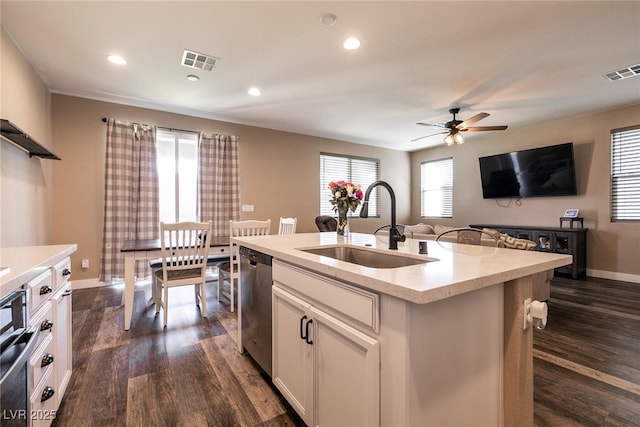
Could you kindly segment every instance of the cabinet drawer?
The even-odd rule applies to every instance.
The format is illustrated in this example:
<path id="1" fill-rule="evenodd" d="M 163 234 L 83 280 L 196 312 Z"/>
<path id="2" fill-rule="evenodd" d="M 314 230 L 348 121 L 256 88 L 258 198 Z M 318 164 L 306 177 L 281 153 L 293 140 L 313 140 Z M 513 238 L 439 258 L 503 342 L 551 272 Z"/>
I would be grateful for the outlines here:
<path id="1" fill-rule="evenodd" d="M 45 337 L 39 347 L 33 352 L 29 361 L 31 372 L 32 384 L 38 385 L 50 366 L 55 366 L 55 358 L 54 354 L 55 350 L 55 342 L 52 338 L 52 334 L 45 334 Z"/>
<path id="2" fill-rule="evenodd" d="M 54 275 L 55 277 L 54 282 L 55 280 L 54 286 L 56 290 L 63 286 L 69 279 L 71 275 L 71 262 L 70 258 L 67 258 L 55 265 L 53 268 Z"/>
<path id="3" fill-rule="evenodd" d="M 379 324 L 379 298 L 377 294 L 343 283 L 324 277 L 315 273 L 282 263 L 273 261 L 273 280 L 310 298 L 334 312 L 345 316 L 363 326 L 378 333 Z"/>
<path id="4" fill-rule="evenodd" d="M 48 300 L 52 294 L 54 286 L 51 269 L 47 269 L 45 272 L 33 279 L 27 283 L 30 313 L 34 313 L 40 307 L 42 303 Z"/>
<path id="5" fill-rule="evenodd" d="M 42 307 L 34 314 L 30 317 L 29 322 L 29 326 L 35 326 L 41 329 L 40 331 L 36 348 L 40 346 L 47 336 L 52 335 L 53 323 L 53 315 L 52 304 L 50 301 L 46 301 Z"/>
<path id="6" fill-rule="evenodd" d="M 32 423 L 32 427 L 50 426 L 55 417 L 57 406 L 57 401 L 54 370 L 52 366 L 45 368 L 45 372 L 39 384 L 36 385 L 30 397 L 31 408 L 30 409 L 30 416 Z"/>

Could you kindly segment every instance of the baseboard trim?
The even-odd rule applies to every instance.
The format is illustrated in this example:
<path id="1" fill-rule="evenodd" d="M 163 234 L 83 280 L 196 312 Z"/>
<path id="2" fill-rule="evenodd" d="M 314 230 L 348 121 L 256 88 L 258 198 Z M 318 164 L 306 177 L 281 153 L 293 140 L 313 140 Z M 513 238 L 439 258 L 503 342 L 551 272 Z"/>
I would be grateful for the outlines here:
<path id="1" fill-rule="evenodd" d="M 640 283 L 640 275 L 637 275 L 622 273 L 606 271 L 590 269 L 586 269 L 586 275 L 590 277 L 600 278 L 614 280 L 624 281 L 634 283 Z"/>
<path id="2" fill-rule="evenodd" d="M 99 281 L 99 278 L 91 278 L 93 279 L 71 280 L 72 289 L 84 289 L 102 287 L 111 285 L 110 282 Z"/>

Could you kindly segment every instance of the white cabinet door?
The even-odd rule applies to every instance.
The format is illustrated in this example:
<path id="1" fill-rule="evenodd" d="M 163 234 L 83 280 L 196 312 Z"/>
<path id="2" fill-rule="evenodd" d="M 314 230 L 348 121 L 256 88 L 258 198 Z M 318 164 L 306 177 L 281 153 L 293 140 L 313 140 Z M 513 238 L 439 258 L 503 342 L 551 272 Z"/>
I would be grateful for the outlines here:
<path id="1" fill-rule="evenodd" d="M 314 426 L 379 426 L 380 380 L 380 354 L 379 341 L 364 334 L 320 310 L 312 307 L 313 326 L 314 368 Z"/>
<path id="2" fill-rule="evenodd" d="M 301 417 L 308 426 L 312 424 L 312 391 L 313 358 L 312 345 L 304 339 L 310 320 L 310 305 L 275 285 L 272 288 L 273 295 L 273 383 Z"/>
<path id="3" fill-rule="evenodd" d="M 72 309 L 71 284 L 67 281 L 52 297 L 54 322 L 53 335 L 55 350 L 55 362 L 57 383 L 56 390 L 58 405 L 60 404 L 70 380 L 72 372 Z"/>
<path id="4" fill-rule="evenodd" d="M 272 288 L 273 294 L 273 382 L 308 426 L 379 426 L 380 378 L 380 354 L 379 341 L 366 335 L 274 284 Z"/>

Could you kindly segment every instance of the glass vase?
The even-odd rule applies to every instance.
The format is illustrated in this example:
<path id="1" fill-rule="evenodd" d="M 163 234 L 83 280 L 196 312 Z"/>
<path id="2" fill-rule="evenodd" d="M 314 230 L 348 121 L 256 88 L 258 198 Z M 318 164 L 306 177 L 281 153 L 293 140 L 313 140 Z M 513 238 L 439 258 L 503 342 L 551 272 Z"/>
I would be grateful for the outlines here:
<path id="1" fill-rule="evenodd" d="M 346 207 L 337 207 L 338 214 L 337 227 L 337 233 L 338 237 L 347 237 L 349 232 L 349 225 L 347 216 L 348 208 Z"/>

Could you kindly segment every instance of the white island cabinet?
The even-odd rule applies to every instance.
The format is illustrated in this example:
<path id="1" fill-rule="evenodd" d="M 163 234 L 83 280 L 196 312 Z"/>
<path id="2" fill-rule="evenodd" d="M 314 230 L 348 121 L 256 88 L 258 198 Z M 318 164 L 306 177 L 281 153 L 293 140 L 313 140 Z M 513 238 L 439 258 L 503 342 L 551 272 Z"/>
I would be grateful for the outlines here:
<path id="1" fill-rule="evenodd" d="M 523 329 L 525 301 L 531 297 L 534 284 L 548 279 L 550 270 L 571 263 L 572 256 L 509 249 L 446 243 L 429 243 L 429 255 L 418 255 L 418 241 L 409 239 L 395 251 L 387 250 L 387 242 L 370 235 L 352 233 L 348 239 L 337 238 L 334 233 L 311 233 L 285 236 L 240 237 L 231 239 L 237 244 L 271 255 L 273 259 L 273 382 L 309 426 L 510 426 L 533 426 L 532 328 Z M 304 251 L 326 245 L 350 245 L 377 252 L 424 259 L 424 263 L 396 268 L 372 268 Z"/>
<path id="2" fill-rule="evenodd" d="M 28 361 L 30 410 L 28 416 L 28 425 L 32 427 L 50 426 L 54 419 L 72 375 L 72 327 L 71 284 L 69 280 L 71 273 L 70 256 L 78 247 L 74 244 L 45 246 L 6 248 L 0 249 L 0 264 L 9 268 L 9 272 L 0 278 L 0 298 L 19 288 L 25 289 L 27 293 L 29 325 L 40 328 L 37 344 Z"/>
<path id="3" fill-rule="evenodd" d="M 374 333 L 367 335 L 354 327 L 357 321 L 350 316 L 358 316 L 358 309 L 365 311 L 369 308 L 368 319 L 377 317 L 376 307 L 370 302 L 377 300 L 374 294 L 363 295 L 362 291 L 321 277 L 287 265 L 276 262 L 274 266 L 273 311 L 273 382 L 309 426 L 372 426 L 379 425 L 380 354 L 379 343 Z M 363 307 L 345 307 L 344 312 L 326 305 L 335 297 L 345 296 Z M 304 291 L 313 286 L 311 292 Z M 342 321 L 338 317 L 347 319 Z"/>

